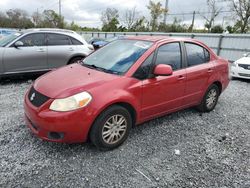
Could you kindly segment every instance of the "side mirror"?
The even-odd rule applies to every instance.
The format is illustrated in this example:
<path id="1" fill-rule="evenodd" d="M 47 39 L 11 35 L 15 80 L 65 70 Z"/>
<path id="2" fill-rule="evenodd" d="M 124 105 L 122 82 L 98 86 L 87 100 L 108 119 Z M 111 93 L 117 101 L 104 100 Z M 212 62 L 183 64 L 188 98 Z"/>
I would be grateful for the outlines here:
<path id="1" fill-rule="evenodd" d="M 24 43 L 22 41 L 19 41 L 15 42 L 14 46 L 17 48 L 20 47 L 24 46 Z"/>
<path id="2" fill-rule="evenodd" d="M 170 65 L 160 64 L 156 66 L 153 73 L 155 74 L 153 75 L 160 76 L 169 76 L 173 74 L 173 71 L 171 66 Z"/>

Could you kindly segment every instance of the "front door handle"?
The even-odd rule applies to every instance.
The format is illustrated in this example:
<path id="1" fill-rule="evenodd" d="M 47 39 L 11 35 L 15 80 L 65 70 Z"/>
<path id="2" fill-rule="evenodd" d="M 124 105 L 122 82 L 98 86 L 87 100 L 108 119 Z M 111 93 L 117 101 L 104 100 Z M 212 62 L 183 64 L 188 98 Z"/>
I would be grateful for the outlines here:
<path id="1" fill-rule="evenodd" d="M 74 49 L 73 48 L 69 48 L 69 51 L 74 51 Z"/>
<path id="2" fill-rule="evenodd" d="M 177 80 L 178 79 L 180 81 L 185 79 L 185 76 L 182 75 L 178 76 Z"/>
<path id="3" fill-rule="evenodd" d="M 45 52 L 45 49 L 44 48 L 41 48 L 37 49 L 37 52 Z"/>

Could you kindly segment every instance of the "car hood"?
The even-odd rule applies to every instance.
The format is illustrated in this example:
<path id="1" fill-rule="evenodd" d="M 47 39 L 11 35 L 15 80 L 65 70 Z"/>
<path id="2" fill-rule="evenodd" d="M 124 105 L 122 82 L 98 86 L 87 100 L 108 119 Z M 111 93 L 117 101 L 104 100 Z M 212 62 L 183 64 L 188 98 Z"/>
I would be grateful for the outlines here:
<path id="1" fill-rule="evenodd" d="M 250 65 L 250 57 L 244 57 L 236 61 L 237 64 L 246 64 Z"/>
<path id="2" fill-rule="evenodd" d="M 63 98 L 71 96 L 77 93 L 90 90 L 94 88 L 102 85 L 112 80 L 121 78 L 116 75 L 106 73 L 85 67 L 79 64 L 72 64 L 74 65 L 69 65 L 50 72 L 42 76 L 35 81 L 34 85 L 34 89 L 46 96 L 53 98 Z"/>

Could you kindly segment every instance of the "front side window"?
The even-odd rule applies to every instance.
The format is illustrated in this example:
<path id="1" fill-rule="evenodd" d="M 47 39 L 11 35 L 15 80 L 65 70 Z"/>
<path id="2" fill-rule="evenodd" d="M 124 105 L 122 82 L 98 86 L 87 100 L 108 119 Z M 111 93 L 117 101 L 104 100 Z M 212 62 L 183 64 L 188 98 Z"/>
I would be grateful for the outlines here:
<path id="1" fill-rule="evenodd" d="M 209 61 L 210 57 L 210 55 L 208 51 L 202 47 L 198 45 L 191 43 L 185 43 L 187 54 L 187 59 L 188 67 L 197 65 L 205 63 Z"/>
<path id="2" fill-rule="evenodd" d="M 160 64 L 164 64 L 169 65 L 171 66 L 173 70 L 177 70 L 181 68 L 181 55 L 180 44 L 178 43 L 169 43 L 164 45 L 163 45 L 159 47 L 156 59 L 156 65 Z"/>
<path id="3" fill-rule="evenodd" d="M 30 34 L 25 36 L 20 39 L 21 43 L 22 41 L 24 45 L 23 45 L 24 47 L 39 46 L 44 46 L 45 44 L 45 34 L 39 33 L 35 34 Z"/>
<path id="4" fill-rule="evenodd" d="M 105 71 L 116 74 L 123 74 L 128 71 L 128 70 L 146 51 L 150 48 L 153 43 L 151 42 L 146 41 L 130 40 L 117 40 L 109 44 L 98 50 L 86 58 L 84 60 L 83 66 L 91 67 L 97 69 Z"/>
<path id="5" fill-rule="evenodd" d="M 71 45 L 71 42 L 68 36 L 59 34 L 48 34 L 47 37 L 47 43 L 49 46 L 53 46 L 66 45 Z"/>
<path id="6" fill-rule="evenodd" d="M 140 80 L 143 80 L 149 77 L 152 66 L 153 56 L 154 58 L 154 53 L 152 53 L 141 65 L 134 74 L 133 77 L 134 77 Z"/>

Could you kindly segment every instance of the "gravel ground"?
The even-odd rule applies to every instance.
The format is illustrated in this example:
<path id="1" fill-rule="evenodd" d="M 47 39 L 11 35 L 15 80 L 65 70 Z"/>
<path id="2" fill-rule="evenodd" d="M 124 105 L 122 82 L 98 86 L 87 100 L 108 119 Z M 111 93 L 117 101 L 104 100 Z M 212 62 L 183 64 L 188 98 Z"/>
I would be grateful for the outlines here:
<path id="1" fill-rule="evenodd" d="M 223 188 L 230 187 L 237 187 L 250 188 L 250 86 L 250 82 L 242 80 L 233 80 L 220 98 L 217 107 L 211 113 L 201 114 L 193 109 L 189 109 L 147 122 L 133 129 L 127 141 L 120 147 L 112 151 L 104 152 L 98 151 L 91 143 L 81 144 L 59 144 L 42 141 L 31 134 L 28 128 L 24 125 L 22 104 L 24 92 L 32 82 L 27 79 L 20 81 L 7 81 L 1 82 L 0 89 L 0 169 L 0 187 L 217 187 Z"/>

